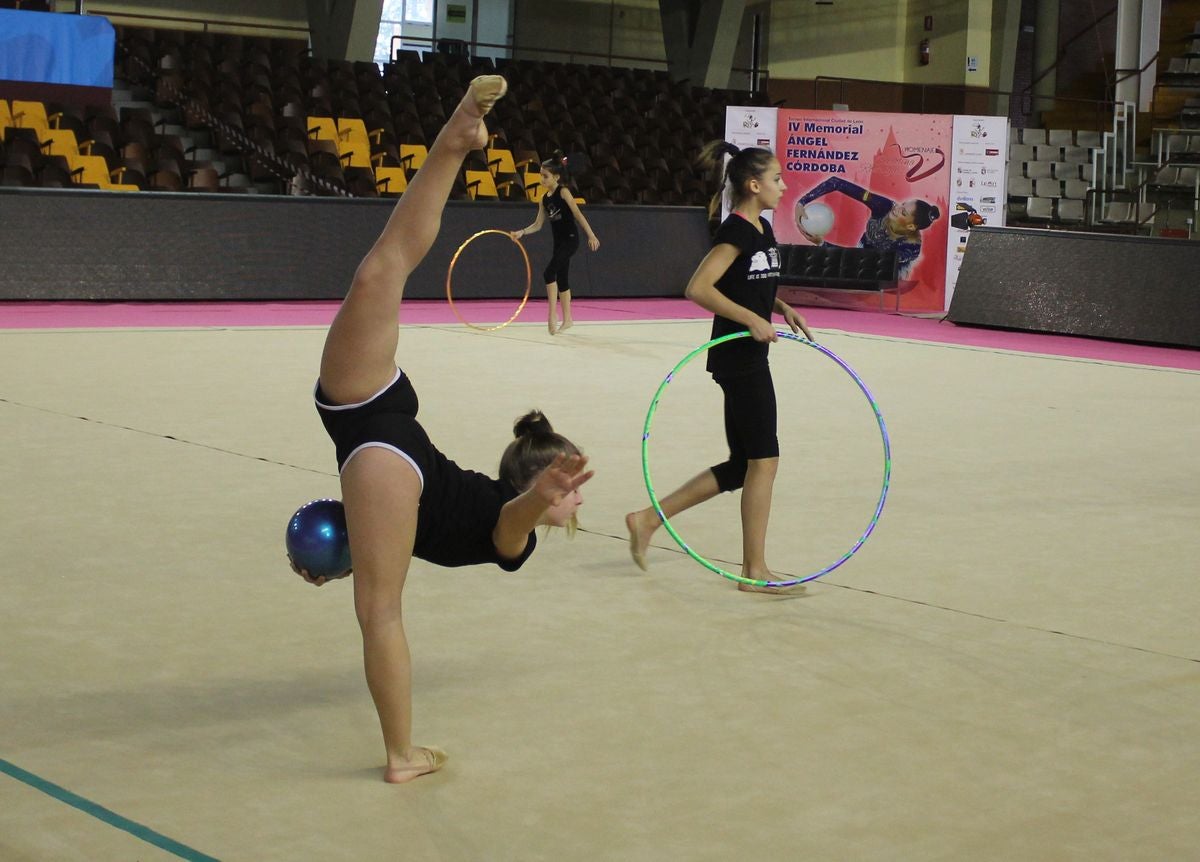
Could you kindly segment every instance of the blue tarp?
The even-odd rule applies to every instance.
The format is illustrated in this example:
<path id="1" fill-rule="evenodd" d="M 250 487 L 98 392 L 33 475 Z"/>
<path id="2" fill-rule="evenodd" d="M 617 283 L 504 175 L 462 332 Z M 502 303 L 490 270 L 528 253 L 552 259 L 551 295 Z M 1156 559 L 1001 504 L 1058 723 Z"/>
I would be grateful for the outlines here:
<path id="1" fill-rule="evenodd" d="M 0 9 L 0 80 L 112 88 L 115 30 L 108 20 L 101 17 Z"/>

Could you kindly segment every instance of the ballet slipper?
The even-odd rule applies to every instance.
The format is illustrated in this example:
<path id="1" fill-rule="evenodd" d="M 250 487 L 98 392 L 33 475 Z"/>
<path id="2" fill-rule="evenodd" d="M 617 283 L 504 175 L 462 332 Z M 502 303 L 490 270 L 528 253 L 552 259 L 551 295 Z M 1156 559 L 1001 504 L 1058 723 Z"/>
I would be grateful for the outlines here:
<path id="1" fill-rule="evenodd" d="M 418 762 L 405 766 L 387 767 L 385 771 L 385 780 L 389 783 L 404 783 L 419 777 L 439 771 L 444 766 L 448 759 L 447 753 L 439 748 L 418 746 L 413 750 L 420 753 Z"/>
<path id="2" fill-rule="evenodd" d="M 507 93 L 507 81 L 500 75 L 486 75 L 474 78 L 470 83 L 460 105 L 464 112 L 477 119 L 483 119 L 486 114 L 491 111 L 497 101 Z"/>

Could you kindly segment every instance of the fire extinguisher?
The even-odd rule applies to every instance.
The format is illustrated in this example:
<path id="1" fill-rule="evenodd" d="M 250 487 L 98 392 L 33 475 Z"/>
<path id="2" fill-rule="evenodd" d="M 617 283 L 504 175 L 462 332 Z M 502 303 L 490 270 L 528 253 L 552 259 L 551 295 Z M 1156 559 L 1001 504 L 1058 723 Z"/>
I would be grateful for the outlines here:
<path id="1" fill-rule="evenodd" d="M 919 65 L 924 66 L 929 65 L 930 61 L 930 40 L 926 38 L 920 41 L 918 47 Z"/>

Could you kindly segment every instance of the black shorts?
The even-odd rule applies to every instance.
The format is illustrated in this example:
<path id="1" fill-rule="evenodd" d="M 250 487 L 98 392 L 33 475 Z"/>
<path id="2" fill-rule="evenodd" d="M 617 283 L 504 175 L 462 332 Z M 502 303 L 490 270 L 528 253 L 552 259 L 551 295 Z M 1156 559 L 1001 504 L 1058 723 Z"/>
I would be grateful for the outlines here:
<path id="1" fill-rule="evenodd" d="M 343 470 L 350 459 L 362 449 L 373 447 L 386 448 L 408 461 L 420 477 L 423 488 L 437 453 L 426 433 L 417 420 L 418 398 L 407 376 L 397 367 L 395 378 L 367 400 L 355 404 L 335 405 L 326 399 L 318 381 L 313 393 L 319 415 L 331 439 L 335 443 L 339 473 Z"/>
<path id="2" fill-rule="evenodd" d="M 732 461 L 740 461 L 779 457 L 779 446 L 777 432 L 777 409 L 776 396 L 769 367 L 763 367 L 751 373 L 728 378 L 724 377 L 715 379 L 724 394 L 724 424 Z"/>

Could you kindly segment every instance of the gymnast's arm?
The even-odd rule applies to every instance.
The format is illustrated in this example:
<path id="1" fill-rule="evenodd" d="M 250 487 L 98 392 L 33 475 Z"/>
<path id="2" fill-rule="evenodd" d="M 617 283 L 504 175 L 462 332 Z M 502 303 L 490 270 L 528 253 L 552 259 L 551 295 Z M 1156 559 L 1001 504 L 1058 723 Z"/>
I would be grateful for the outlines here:
<path id="1" fill-rule="evenodd" d="M 830 192 L 839 192 L 855 200 L 867 205 L 874 217 L 881 217 L 887 214 L 894 205 L 894 201 L 884 196 L 872 192 L 839 177 L 830 177 L 801 197 L 798 202 L 802 206 Z"/>
<path id="2" fill-rule="evenodd" d="M 550 465 L 540 473 L 531 486 L 503 506 L 492 534 L 493 543 L 498 555 L 505 559 L 516 559 L 524 552 L 528 541 L 528 534 L 538 526 L 549 508 L 557 504 L 591 478 L 595 471 L 584 471 L 588 459 L 584 456 L 558 454 Z"/>
<path id="3" fill-rule="evenodd" d="M 729 299 L 716 288 L 716 282 L 729 268 L 738 257 L 739 249 L 730 243 L 719 243 L 710 250 L 689 281 L 685 293 L 686 297 L 710 312 L 746 326 L 756 341 L 776 341 L 777 337 L 772 324 L 749 309 Z"/>
<path id="4" fill-rule="evenodd" d="M 537 215 L 533 224 L 523 229 L 512 232 L 513 239 L 518 239 L 529 234 L 536 233 L 544 225 L 544 209 L 540 202 L 537 205 Z"/>

